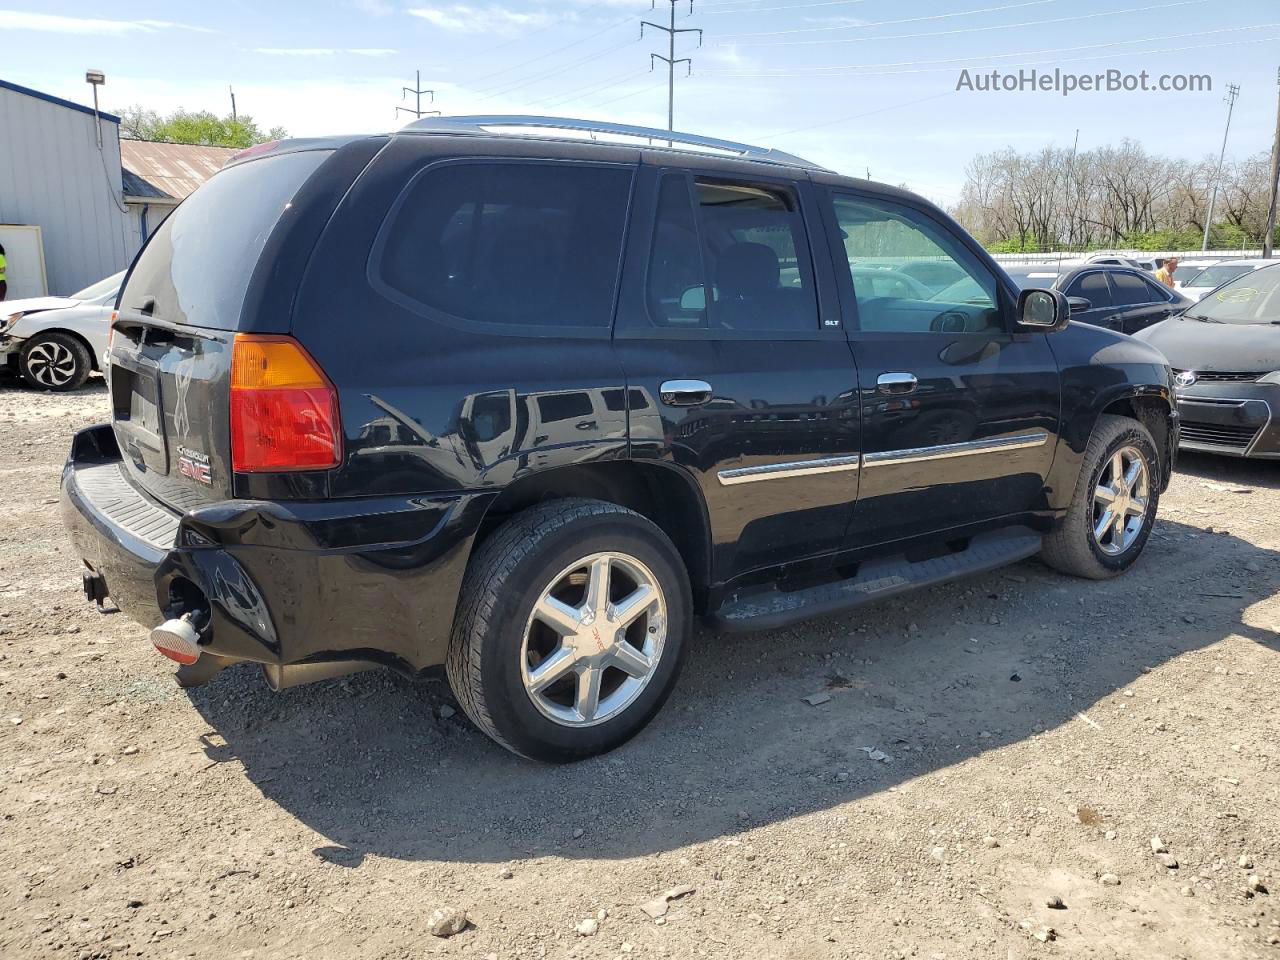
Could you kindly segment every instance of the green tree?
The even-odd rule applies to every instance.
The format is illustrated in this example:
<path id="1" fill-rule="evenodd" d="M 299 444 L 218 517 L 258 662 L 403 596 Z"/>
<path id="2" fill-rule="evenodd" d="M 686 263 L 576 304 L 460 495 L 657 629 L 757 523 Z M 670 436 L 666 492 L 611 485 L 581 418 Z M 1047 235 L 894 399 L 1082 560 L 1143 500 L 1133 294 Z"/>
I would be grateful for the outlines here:
<path id="1" fill-rule="evenodd" d="M 189 111 L 180 109 L 166 116 L 134 104 L 120 111 L 122 136 L 126 138 L 164 142 L 243 148 L 267 141 L 285 138 L 289 135 L 283 127 L 274 127 L 264 133 L 250 115 L 240 115 L 234 121 L 230 115 L 220 117 L 209 111 Z"/>

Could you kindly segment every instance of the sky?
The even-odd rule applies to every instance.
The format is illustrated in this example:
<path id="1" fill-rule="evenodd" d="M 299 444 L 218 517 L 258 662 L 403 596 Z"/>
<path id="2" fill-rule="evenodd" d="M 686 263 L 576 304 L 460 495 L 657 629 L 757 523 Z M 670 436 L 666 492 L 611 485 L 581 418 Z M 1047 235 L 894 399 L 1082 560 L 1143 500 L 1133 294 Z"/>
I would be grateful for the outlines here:
<path id="1" fill-rule="evenodd" d="M 1280 2 L 1273 0 L 748 0 L 679 1 L 675 25 L 704 32 L 679 34 L 675 55 L 693 62 L 676 70 L 675 126 L 679 130 L 776 147 L 843 172 L 907 186 L 944 205 L 958 200 L 967 161 L 976 154 L 1010 146 L 1024 151 L 1051 145 L 1085 150 L 1133 137 L 1152 152 L 1195 159 L 1218 153 L 1227 116 L 1226 87 L 1239 84 L 1227 156 L 1243 157 L 1270 149 L 1275 128 L 1280 60 Z M 666 66 L 649 55 L 668 52 L 666 34 L 641 25 L 642 19 L 667 24 L 672 7 L 664 0 L 531 0 L 309 0 L 42 2 L 0 7 L 0 78 L 86 104 L 92 101 L 84 70 L 104 70 L 101 104 L 107 110 L 137 104 L 163 112 L 178 108 L 230 112 L 229 85 L 239 108 L 265 128 L 280 125 L 296 136 L 387 131 L 413 119 L 396 107 L 412 105 L 415 70 L 445 114 L 531 114 L 581 117 L 666 127 Z M 1033 69 L 1092 75 L 1114 69 L 1125 74 L 1206 75 L 1213 89 L 1181 92 L 984 91 L 957 88 L 964 76 Z"/>

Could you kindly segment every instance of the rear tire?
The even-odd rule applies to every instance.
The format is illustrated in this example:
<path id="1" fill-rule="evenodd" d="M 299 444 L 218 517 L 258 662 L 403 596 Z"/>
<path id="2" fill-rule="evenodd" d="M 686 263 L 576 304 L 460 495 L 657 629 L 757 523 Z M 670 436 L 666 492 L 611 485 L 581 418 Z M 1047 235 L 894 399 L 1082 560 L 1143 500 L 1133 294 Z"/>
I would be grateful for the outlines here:
<path id="1" fill-rule="evenodd" d="M 23 347 L 19 356 L 19 370 L 24 380 L 31 386 L 37 389 L 64 392 L 77 389 L 83 385 L 92 370 L 92 362 L 89 351 L 77 337 L 62 332 L 49 332 L 32 337 Z"/>
<path id="2" fill-rule="evenodd" d="M 446 664 L 450 684 L 463 710 L 480 729 L 505 748 L 536 761 L 569 762 L 612 750 L 638 733 L 658 711 L 674 687 L 691 629 L 692 607 L 688 577 L 678 552 L 664 533 L 646 518 L 615 504 L 572 497 L 537 505 L 509 518 L 477 549 L 464 580 Z"/>
<path id="3" fill-rule="evenodd" d="M 1048 565 L 1061 572 L 1089 579 L 1111 578 L 1127 570 L 1141 555 L 1150 534 L 1158 510 L 1161 469 L 1155 443 L 1148 430 L 1138 421 L 1122 416 L 1102 415 L 1087 446 L 1078 481 L 1067 514 L 1057 528 L 1045 538 L 1041 556 Z M 1110 510 L 1111 522 L 1107 523 L 1110 505 L 1118 505 L 1116 510 Z M 1124 478 L 1124 482 L 1117 482 L 1117 474 Z"/>

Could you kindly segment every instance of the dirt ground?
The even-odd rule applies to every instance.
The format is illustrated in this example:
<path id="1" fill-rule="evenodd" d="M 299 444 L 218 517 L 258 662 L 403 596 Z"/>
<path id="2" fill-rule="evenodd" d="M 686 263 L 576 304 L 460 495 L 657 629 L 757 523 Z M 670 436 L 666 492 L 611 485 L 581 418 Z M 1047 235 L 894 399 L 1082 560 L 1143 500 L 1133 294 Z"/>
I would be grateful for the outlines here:
<path id="1" fill-rule="evenodd" d="M 197 691 L 179 691 L 140 627 L 121 616 L 98 616 L 79 594 L 79 565 L 58 525 L 58 476 L 74 429 L 106 418 L 106 395 L 98 379 L 74 396 L 54 396 L 0 384 L 0 957 L 517 958 L 1033 958 L 1280 958 L 1280 600 L 1280 465 L 1185 456 L 1143 561 L 1127 577 L 1099 584 L 1065 579 L 1034 561 L 840 617 L 744 638 L 700 634 L 675 695 L 650 729 L 614 754 L 560 769 L 522 761 L 490 743 L 456 710 L 443 678 L 414 684 L 382 671 L 272 694 L 257 669 L 236 666 Z M 468 911 L 472 926 L 448 940 L 429 935 L 430 914 L 444 904 Z M 639 906 L 680 884 L 695 888 L 655 921 Z M 1153 836 L 1168 846 L 1167 865 L 1152 851 Z M 812 707 L 801 698 L 821 691 L 831 700 Z"/>

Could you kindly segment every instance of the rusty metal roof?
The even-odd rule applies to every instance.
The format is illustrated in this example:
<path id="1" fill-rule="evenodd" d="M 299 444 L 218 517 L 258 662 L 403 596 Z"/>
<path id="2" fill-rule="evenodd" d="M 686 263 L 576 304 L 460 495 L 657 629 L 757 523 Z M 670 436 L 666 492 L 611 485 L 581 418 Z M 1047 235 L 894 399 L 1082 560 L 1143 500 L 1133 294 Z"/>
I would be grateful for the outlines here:
<path id="1" fill-rule="evenodd" d="M 231 148 L 122 139 L 120 144 L 125 196 L 146 199 L 163 199 L 182 200 L 221 168 L 239 150 Z"/>

